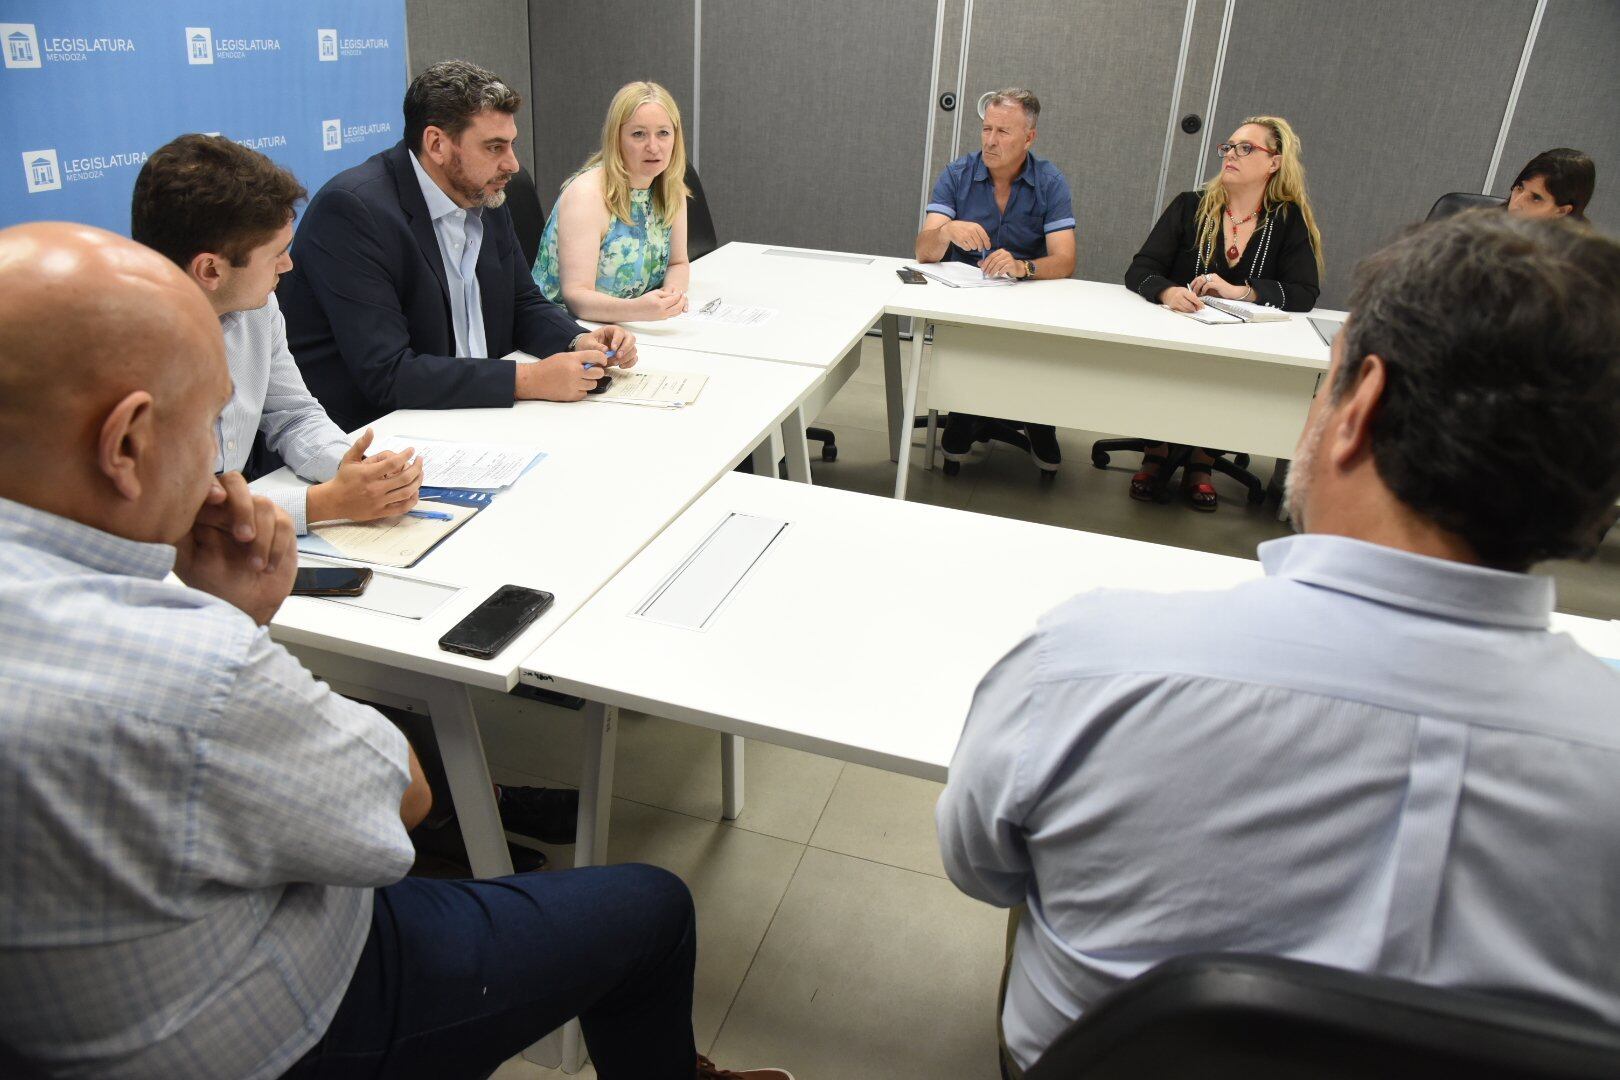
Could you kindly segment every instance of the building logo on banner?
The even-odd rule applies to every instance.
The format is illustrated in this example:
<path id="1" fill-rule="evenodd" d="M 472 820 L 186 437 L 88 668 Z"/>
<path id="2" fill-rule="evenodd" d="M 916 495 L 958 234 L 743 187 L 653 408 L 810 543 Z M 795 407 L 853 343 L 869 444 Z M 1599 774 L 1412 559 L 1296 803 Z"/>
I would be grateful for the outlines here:
<path id="1" fill-rule="evenodd" d="M 341 149 L 343 141 L 341 119 L 322 120 L 322 150 L 331 151 Z"/>
<path id="2" fill-rule="evenodd" d="M 141 166 L 146 160 L 149 153 L 139 150 L 122 153 L 88 155 L 69 159 L 64 170 L 60 164 L 57 150 L 53 148 L 23 152 L 22 158 L 29 194 L 62 189 L 63 185 L 104 179 L 109 172 Z"/>
<path id="3" fill-rule="evenodd" d="M 322 121 L 322 149 L 328 151 L 337 150 L 343 147 L 363 144 L 380 135 L 392 137 L 394 128 L 392 122 L 375 122 L 363 124 L 352 124 L 345 127 L 339 118 Z"/>
<path id="4" fill-rule="evenodd" d="M 212 34 L 210 27 L 186 27 L 184 32 L 188 63 L 192 65 L 212 65 L 214 61 Z"/>
<path id="5" fill-rule="evenodd" d="M 367 52 L 379 50 L 387 50 L 391 48 L 390 40 L 385 37 L 341 37 L 335 28 L 317 29 L 317 52 L 319 61 L 336 61 L 341 57 L 358 57 Z"/>
<path id="6" fill-rule="evenodd" d="M 0 38 L 4 44 L 4 66 L 9 69 L 16 68 L 37 68 L 41 66 L 40 53 L 35 26 L 31 24 L 0 23 Z"/>
<path id="7" fill-rule="evenodd" d="M 53 148 L 23 152 L 22 157 L 27 183 L 27 189 L 30 194 L 52 190 L 60 190 L 62 185 L 56 152 Z"/>
<path id="8" fill-rule="evenodd" d="M 41 42 L 35 24 L 0 23 L 0 54 L 7 69 L 40 68 L 43 62 L 83 62 L 89 60 L 92 54 L 136 52 L 133 39 L 119 36 L 97 37 L 47 37 Z"/>
<path id="9" fill-rule="evenodd" d="M 218 61 L 233 61 L 246 59 L 255 54 L 280 53 L 281 41 L 277 38 L 239 38 L 222 36 L 216 41 L 209 27 L 186 27 L 184 31 L 188 63 L 195 65 L 211 65 Z"/>

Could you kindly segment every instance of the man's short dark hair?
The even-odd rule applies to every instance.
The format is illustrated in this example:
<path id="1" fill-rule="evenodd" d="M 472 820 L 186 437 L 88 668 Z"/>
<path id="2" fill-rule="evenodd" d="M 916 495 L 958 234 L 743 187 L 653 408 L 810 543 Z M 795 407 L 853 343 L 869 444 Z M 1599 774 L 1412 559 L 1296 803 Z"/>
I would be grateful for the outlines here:
<path id="1" fill-rule="evenodd" d="M 244 266 L 251 251 L 269 240 L 293 219 L 297 203 L 308 195 L 292 173 L 263 155 L 221 136 L 187 134 L 173 140 L 149 156 L 136 180 L 132 202 L 131 238 L 163 254 L 184 269 L 198 253 L 208 252 L 223 255 L 234 266 Z"/>
<path id="2" fill-rule="evenodd" d="M 415 152 L 421 152 L 423 134 L 428 126 L 438 127 L 452 139 L 458 138 L 478 114 L 490 109 L 514 115 L 522 105 L 522 97 L 496 75 L 485 69 L 464 60 L 447 60 L 431 65 L 411 82 L 406 92 L 403 105 L 406 145 Z"/>
<path id="3" fill-rule="evenodd" d="M 1620 293 L 1620 244 L 1563 221 L 1534 221 L 1481 210 L 1418 227 L 1359 265 L 1345 333 L 1345 355 L 1332 391 L 1335 401 L 1353 387 L 1368 354 L 1383 359 L 1389 377 L 1370 429 L 1374 458 L 1380 478 L 1403 503 L 1465 541 L 1485 564 L 1518 572 L 1541 560 L 1590 554 L 1597 546 L 1599 524 L 1620 494 Z"/>

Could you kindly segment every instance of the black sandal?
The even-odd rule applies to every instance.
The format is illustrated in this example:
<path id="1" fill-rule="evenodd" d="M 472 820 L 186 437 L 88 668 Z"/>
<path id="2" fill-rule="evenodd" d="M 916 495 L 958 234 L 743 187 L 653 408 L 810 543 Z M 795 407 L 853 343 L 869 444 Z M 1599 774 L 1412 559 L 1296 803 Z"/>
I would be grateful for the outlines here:
<path id="1" fill-rule="evenodd" d="M 1212 479 L 1212 464 L 1188 461 L 1183 468 L 1183 477 L 1182 490 L 1192 508 L 1201 512 L 1215 512 L 1218 506 L 1218 495 L 1212 484 L 1206 481 L 1194 481 L 1193 476 L 1201 472 Z"/>
<path id="2" fill-rule="evenodd" d="M 1155 501 L 1158 488 L 1158 470 L 1150 471 L 1144 469 L 1135 473 L 1131 479 L 1129 493 L 1131 498 L 1140 501 Z M 1165 455 L 1144 453 L 1142 464 L 1162 467 L 1168 464 L 1168 459 Z"/>

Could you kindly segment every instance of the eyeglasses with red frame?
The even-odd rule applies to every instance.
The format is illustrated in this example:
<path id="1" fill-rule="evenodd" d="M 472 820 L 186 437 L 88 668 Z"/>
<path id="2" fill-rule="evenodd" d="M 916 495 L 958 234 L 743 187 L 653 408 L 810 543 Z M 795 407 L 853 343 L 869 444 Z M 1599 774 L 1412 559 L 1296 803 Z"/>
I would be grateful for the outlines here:
<path id="1" fill-rule="evenodd" d="M 1256 150 L 1274 156 L 1279 152 L 1264 146 L 1245 141 L 1236 143 L 1230 142 L 1224 142 L 1215 147 L 1217 158 L 1224 158 L 1235 150 L 1238 157 L 1247 157 Z"/>

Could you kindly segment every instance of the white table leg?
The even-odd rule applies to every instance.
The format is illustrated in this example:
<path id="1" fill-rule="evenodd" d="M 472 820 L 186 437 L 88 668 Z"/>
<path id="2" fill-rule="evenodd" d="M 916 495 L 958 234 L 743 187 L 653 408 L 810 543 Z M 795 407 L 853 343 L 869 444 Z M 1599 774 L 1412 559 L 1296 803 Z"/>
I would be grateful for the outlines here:
<path id="1" fill-rule="evenodd" d="M 902 413 L 902 374 L 899 336 L 899 316 L 885 313 L 880 320 L 883 353 L 885 393 L 891 453 L 891 462 L 898 462 L 902 447 L 911 427 L 911 419 Z"/>
<path id="2" fill-rule="evenodd" d="M 482 878 L 510 875 L 513 870 L 467 685 L 433 678 L 425 687 L 428 709 L 473 875 Z"/>
<path id="3" fill-rule="evenodd" d="M 907 377 L 901 417 L 906 418 L 907 429 L 900 443 L 901 450 L 897 460 L 897 474 L 894 498 L 905 500 L 909 461 L 911 456 L 911 440 L 909 432 L 910 419 L 915 413 L 926 332 L 926 320 L 914 316 L 913 321 L 912 359 Z"/>
<path id="4" fill-rule="evenodd" d="M 927 417 L 927 422 L 925 452 L 925 470 L 931 471 L 934 467 L 935 461 L 938 426 L 938 410 L 929 409 Z"/>
<path id="5" fill-rule="evenodd" d="M 759 476 L 778 477 L 777 457 L 773 451 L 773 443 L 775 439 L 775 433 L 771 432 L 751 452 L 750 457 L 754 474 Z"/>
<path id="6" fill-rule="evenodd" d="M 812 483 L 805 416 L 802 406 L 796 409 L 781 423 L 781 436 L 785 452 L 787 478 L 791 481 L 808 484 Z"/>
<path id="7" fill-rule="evenodd" d="M 601 865 L 606 861 L 618 720 L 618 708 L 590 701 L 583 710 L 584 740 L 580 784 L 580 802 L 575 845 L 574 867 Z M 567 1074 L 576 1074 L 584 1067 L 586 1052 L 579 1023 L 574 1019 L 527 1049 L 522 1056 L 529 1061 L 547 1068 L 560 1068 Z"/>
<path id="8" fill-rule="evenodd" d="M 726 820 L 735 820 L 742 812 L 744 800 L 744 739 L 737 735 L 722 733 L 721 738 L 722 770 L 722 817 Z"/>

